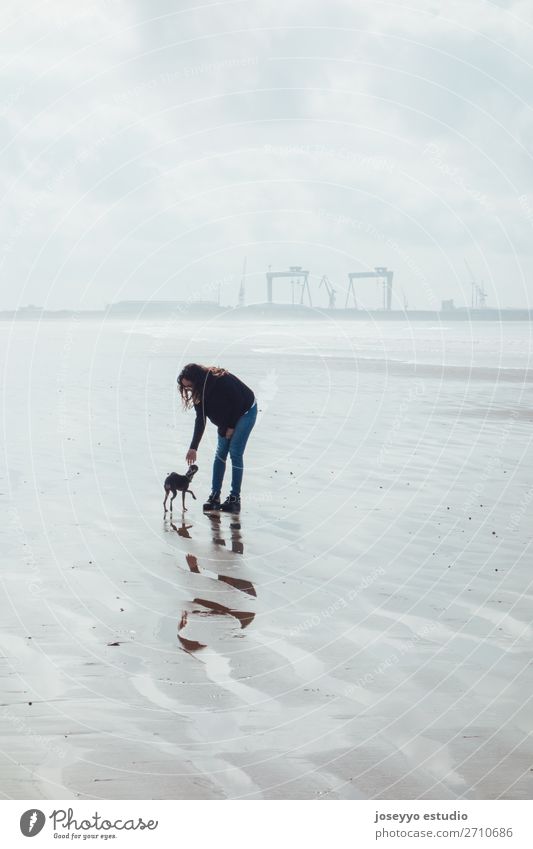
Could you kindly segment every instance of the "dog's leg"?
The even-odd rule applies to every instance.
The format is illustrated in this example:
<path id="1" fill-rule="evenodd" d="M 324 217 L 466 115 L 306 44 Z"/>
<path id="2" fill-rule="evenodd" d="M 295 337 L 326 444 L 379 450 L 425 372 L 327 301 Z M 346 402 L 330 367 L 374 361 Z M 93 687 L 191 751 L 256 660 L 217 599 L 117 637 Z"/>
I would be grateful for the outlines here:
<path id="1" fill-rule="evenodd" d="M 173 494 L 170 500 L 170 513 L 172 514 L 173 507 L 173 503 L 174 499 L 176 496 L 177 495 Z"/>
<path id="2" fill-rule="evenodd" d="M 194 500 L 197 500 L 195 495 L 191 489 L 186 490 L 191 494 Z"/>
<path id="3" fill-rule="evenodd" d="M 169 493 L 169 491 L 165 490 L 165 496 L 163 504 L 164 510 L 165 515 L 167 511 L 167 510 L 166 506 Z"/>
<path id="4" fill-rule="evenodd" d="M 187 511 L 187 509 L 185 506 L 185 495 L 186 491 L 182 491 L 182 509 L 183 511 Z"/>

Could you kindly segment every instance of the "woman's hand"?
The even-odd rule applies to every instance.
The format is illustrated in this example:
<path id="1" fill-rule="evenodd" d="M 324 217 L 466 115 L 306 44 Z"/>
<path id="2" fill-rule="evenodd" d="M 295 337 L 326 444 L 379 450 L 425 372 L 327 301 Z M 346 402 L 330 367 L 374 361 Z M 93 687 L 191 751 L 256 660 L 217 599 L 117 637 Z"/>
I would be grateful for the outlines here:
<path id="1" fill-rule="evenodd" d="M 190 465 L 196 462 L 197 454 L 196 450 L 192 449 L 189 449 L 186 455 L 186 460 L 188 464 L 189 465 Z"/>
<path id="2" fill-rule="evenodd" d="M 228 428 L 226 431 L 226 438 L 230 439 L 234 432 L 234 428 Z"/>

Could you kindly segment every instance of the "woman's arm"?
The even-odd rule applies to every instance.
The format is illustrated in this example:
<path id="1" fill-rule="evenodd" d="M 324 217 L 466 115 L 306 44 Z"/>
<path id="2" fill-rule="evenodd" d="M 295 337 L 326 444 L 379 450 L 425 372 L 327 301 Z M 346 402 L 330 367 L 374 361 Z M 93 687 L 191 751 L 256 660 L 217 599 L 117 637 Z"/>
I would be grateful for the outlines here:
<path id="1" fill-rule="evenodd" d="M 196 451 L 203 435 L 206 426 L 203 404 L 200 402 L 199 404 L 195 405 L 196 417 L 192 440 L 190 445 L 190 449 Z"/>

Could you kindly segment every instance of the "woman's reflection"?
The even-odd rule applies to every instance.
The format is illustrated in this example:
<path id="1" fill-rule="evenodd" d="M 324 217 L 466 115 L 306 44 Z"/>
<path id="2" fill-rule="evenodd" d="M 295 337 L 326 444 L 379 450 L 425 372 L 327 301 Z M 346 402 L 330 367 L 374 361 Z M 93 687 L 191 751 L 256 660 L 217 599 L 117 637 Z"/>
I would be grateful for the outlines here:
<path id="1" fill-rule="evenodd" d="M 194 651 L 206 647 L 208 643 L 203 643 L 186 637 L 184 632 L 189 622 L 189 617 L 220 615 L 229 616 L 238 621 L 241 629 L 248 627 L 255 617 L 255 613 L 228 606 L 213 599 L 196 597 L 192 600 L 191 609 L 183 611 L 178 625 L 177 633 L 178 639 L 183 648 L 188 651 Z M 212 541 L 215 546 L 223 546 L 238 555 L 243 555 L 244 551 L 240 521 L 232 521 L 227 529 L 223 526 L 219 515 L 209 515 Z M 192 573 L 213 578 L 248 596 L 256 598 L 257 594 L 254 585 L 249 580 L 213 572 L 210 568 L 200 566 L 196 555 L 189 553 L 184 556 L 188 567 Z M 188 530 L 193 526 L 182 521 L 181 525 L 177 525 L 171 522 L 171 528 L 183 538 L 192 538 Z"/>

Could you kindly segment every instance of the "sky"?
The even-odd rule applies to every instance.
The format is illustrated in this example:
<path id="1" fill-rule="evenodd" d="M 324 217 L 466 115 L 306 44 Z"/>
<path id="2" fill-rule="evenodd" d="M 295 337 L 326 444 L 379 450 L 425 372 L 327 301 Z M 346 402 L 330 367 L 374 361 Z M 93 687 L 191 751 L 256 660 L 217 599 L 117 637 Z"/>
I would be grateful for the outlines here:
<path id="1" fill-rule="evenodd" d="M 458 307 L 471 303 L 471 274 L 492 307 L 533 306 L 533 4 L 528 0 L 502 2 L 405 0 L 305 0 L 192 3 L 161 0 L 53 0 L 2 2 L 0 14 L 0 216 L 0 309 L 10 309 L 31 303 L 50 309 L 95 309 L 125 299 L 221 299 L 222 304 L 236 305 L 245 256 L 247 261 L 246 302 L 266 301 L 265 272 L 297 265 L 309 270 L 313 304 L 326 307 L 328 294 L 320 282 L 326 274 L 337 293 L 337 306 L 345 305 L 349 272 L 385 266 L 394 271 L 393 307 L 438 308 L 442 299 L 453 298 Z M 358 305 L 373 309 L 382 303 L 378 285 L 371 279 L 358 284 Z M 275 301 L 291 302 L 290 279 L 275 284 Z"/>

